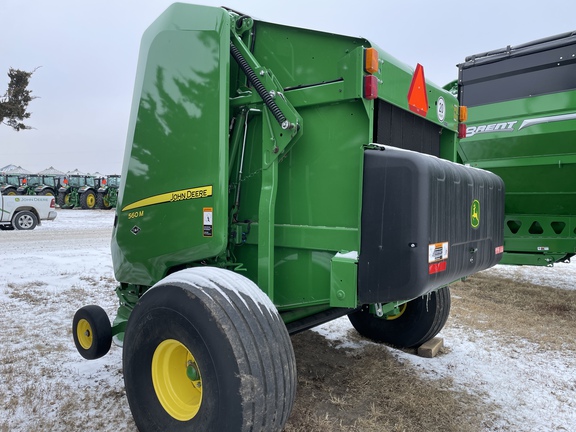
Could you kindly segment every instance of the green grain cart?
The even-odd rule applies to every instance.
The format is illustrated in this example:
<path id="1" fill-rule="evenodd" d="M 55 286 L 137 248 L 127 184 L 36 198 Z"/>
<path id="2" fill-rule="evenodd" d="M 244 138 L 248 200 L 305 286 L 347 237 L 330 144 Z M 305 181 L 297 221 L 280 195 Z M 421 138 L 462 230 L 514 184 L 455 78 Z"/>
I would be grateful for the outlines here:
<path id="1" fill-rule="evenodd" d="M 506 264 L 547 265 L 569 261 L 576 253 L 576 32 L 570 32 L 517 46 L 512 46 L 468 57 L 459 67 L 458 93 L 461 104 L 468 106 L 468 119 L 465 136 L 461 141 L 459 154 L 463 162 L 494 172 L 504 180 L 506 188 L 505 252 L 501 262 Z"/>
<path id="2" fill-rule="evenodd" d="M 127 398 L 139 430 L 193 431 L 280 431 L 289 417 L 296 391 L 295 361 L 289 335 L 346 315 L 361 335 L 403 347 L 419 346 L 442 330 L 450 309 L 449 283 L 496 264 L 502 256 L 504 191 L 501 179 L 492 173 L 450 162 L 456 157 L 459 108 L 456 97 L 426 81 L 421 65 L 411 70 L 365 39 L 272 24 L 227 9 L 175 4 L 156 20 L 143 36 L 112 242 L 112 254 L 120 304 L 113 325 L 99 305 L 84 306 L 73 319 L 73 337 L 80 355 L 91 360 L 107 353 L 113 339 L 123 346 L 123 367 Z"/>

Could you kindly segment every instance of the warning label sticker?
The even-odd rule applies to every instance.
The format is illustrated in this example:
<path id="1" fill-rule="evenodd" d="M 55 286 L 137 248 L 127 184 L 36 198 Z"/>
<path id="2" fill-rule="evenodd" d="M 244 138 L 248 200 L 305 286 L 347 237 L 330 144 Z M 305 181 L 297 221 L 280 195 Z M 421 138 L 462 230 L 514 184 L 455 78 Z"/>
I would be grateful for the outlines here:
<path id="1" fill-rule="evenodd" d="M 212 237 L 213 235 L 213 208 L 203 208 L 203 236 L 206 237 Z"/>
<path id="2" fill-rule="evenodd" d="M 448 242 L 443 242 L 441 243 L 429 244 L 429 263 L 439 262 L 448 258 L 448 252 L 449 246 Z"/>

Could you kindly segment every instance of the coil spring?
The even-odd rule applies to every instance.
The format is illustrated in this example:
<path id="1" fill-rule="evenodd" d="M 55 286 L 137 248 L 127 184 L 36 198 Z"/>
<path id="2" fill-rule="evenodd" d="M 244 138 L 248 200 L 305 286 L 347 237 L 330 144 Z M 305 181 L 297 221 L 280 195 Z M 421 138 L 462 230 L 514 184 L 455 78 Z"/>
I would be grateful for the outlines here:
<path id="1" fill-rule="evenodd" d="M 231 40 L 230 45 L 232 56 L 247 77 L 249 82 L 253 85 L 255 89 L 278 122 L 281 126 L 286 122 L 286 118 L 280 109 L 266 89 L 256 74 L 249 65 L 236 46 L 235 47 Z"/>

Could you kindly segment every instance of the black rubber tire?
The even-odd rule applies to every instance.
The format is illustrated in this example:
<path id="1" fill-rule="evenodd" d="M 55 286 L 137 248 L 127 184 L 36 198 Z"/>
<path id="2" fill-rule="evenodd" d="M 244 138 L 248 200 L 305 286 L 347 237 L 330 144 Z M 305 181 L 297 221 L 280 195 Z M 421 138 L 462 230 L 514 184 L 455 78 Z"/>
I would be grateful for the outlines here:
<path id="1" fill-rule="evenodd" d="M 54 196 L 54 192 L 52 190 L 48 189 L 45 189 L 41 191 L 39 195 L 46 196 Z"/>
<path id="2" fill-rule="evenodd" d="M 295 396 L 296 384 L 295 360 L 291 342 L 286 328 L 273 304 L 253 282 L 235 272 L 211 267 L 201 267 L 176 272 L 158 283 L 141 298 L 130 315 L 124 337 L 123 366 L 126 394 L 136 425 L 141 432 L 152 431 L 281 431 L 289 417 Z M 199 410 L 188 419 L 178 420 L 170 414 L 159 401 L 152 376 L 154 370 L 152 361 L 155 353 L 165 341 L 181 343 L 195 359 L 201 378 L 202 395 Z"/>
<path id="3" fill-rule="evenodd" d="M 12 221 L 12 225 L 18 230 L 32 230 L 36 227 L 38 223 L 38 219 L 35 214 L 31 212 L 26 210 L 27 211 L 20 211 L 16 213 L 13 217 Z"/>
<path id="4" fill-rule="evenodd" d="M 110 322 L 106 313 L 100 306 L 94 305 L 89 305 L 81 308 L 74 315 L 72 327 L 72 332 L 75 345 L 80 355 L 86 359 L 91 360 L 97 359 L 108 353 L 110 349 L 112 340 L 112 331 Z M 89 342 L 85 339 L 81 340 L 82 336 L 78 333 L 83 333 L 89 331 Z"/>
<path id="5" fill-rule="evenodd" d="M 361 309 L 348 315 L 350 321 L 355 329 L 363 336 L 378 342 L 387 343 L 397 347 L 406 348 L 418 347 L 438 334 L 444 326 L 449 316 L 451 303 L 449 287 L 444 287 L 436 291 L 408 302 L 402 314 L 392 319 L 380 318 L 370 313 L 367 305 Z"/>
<path id="6" fill-rule="evenodd" d="M 96 196 L 95 192 L 91 190 L 88 190 L 80 194 L 80 204 L 81 208 L 86 210 L 86 209 L 90 210 L 96 208 Z"/>
<path id="7" fill-rule="evenodd" d="M 107 210 L 111 209 L 111 206 L 110 206 L 105 193 L 98 193 L 97 198 L 97 208 L 105 210 Z"/>
<path id="8" fill-rule="evenodd" d="M 8 195 L 12 196 L 17 195 L 17 189 L 14 187 L 6 187 L 2 193 L 4 195 Z"/>
<path id="9" fill-rule="evenodd" d="M 64 208 L 68 207 L 68 199 L 69 193 L 65 192 L 59 192 L 57 198 L 57 203 L 60 208 Z"/>

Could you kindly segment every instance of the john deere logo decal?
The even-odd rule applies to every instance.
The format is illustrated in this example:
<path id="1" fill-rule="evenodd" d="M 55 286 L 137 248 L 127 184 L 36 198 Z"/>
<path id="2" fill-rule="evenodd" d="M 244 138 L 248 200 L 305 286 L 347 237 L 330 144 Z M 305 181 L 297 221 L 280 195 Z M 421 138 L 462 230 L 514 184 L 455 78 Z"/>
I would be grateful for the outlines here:
<path id="1" fill-rule="evenodd" d="M 480 221 L 480 204 L 478 200 L 474 200 L 472 203 L 471 208 L 471 226 L 474 228 L 478 228 Z"/>

